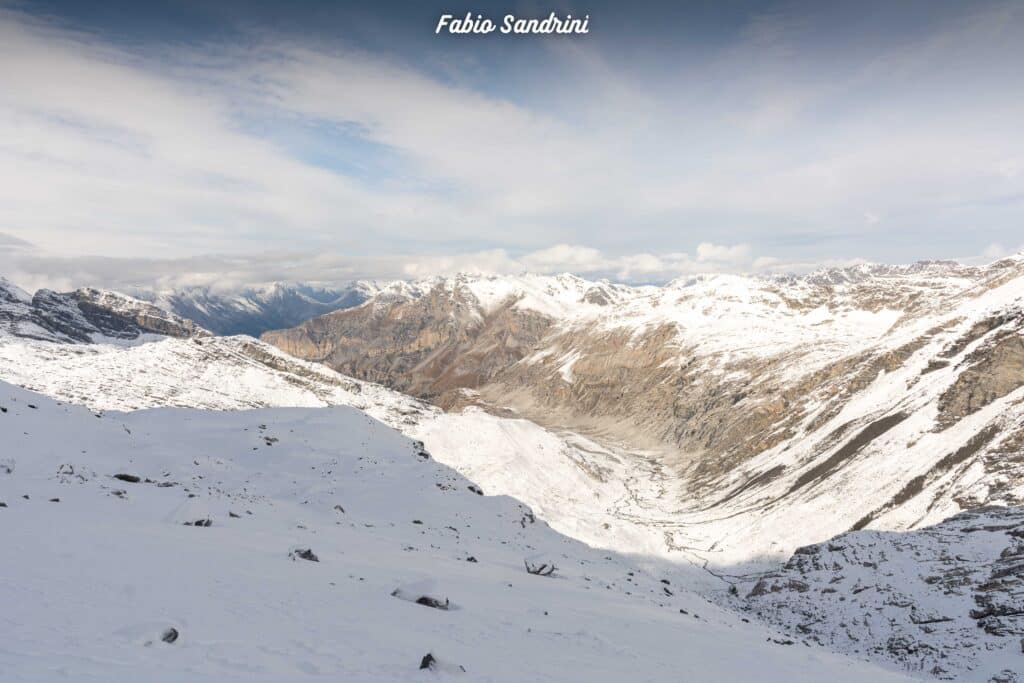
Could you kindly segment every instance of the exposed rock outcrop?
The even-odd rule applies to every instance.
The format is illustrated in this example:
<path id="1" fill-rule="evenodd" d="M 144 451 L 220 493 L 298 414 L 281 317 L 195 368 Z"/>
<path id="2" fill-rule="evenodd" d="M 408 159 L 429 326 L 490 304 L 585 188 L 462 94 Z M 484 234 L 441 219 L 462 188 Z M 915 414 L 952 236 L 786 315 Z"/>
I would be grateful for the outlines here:
<path id="1" fill-rule="evenodd" d="M 60 293 L 43 289 L 30 296 L 5 280 L 0 279 L 0 331 L 14 336 L 47 341 L 78 343 L 89 343 L 101 340 L 133 340 L 144 334 L 151 334 L 174 337 L 194 337 L 209 336 L 208 332 L 191 321 L 172 314 L 152 304 L 117 293 L 87 288 L 68 293 Z"/>
<path id="2" fill-rule="evenodd" d="M 991 339 L 969 354 L 961 362 L 961 369 L 955 381 L 940 397 L 938 424 L 943 427 L 953 424 L 1024 385 L 1024 312 L 1016 310 L 1016 317 L 1008 319 L 1001 318 L 990 333 Z"/>
<path id="3" fill-rule="evenodd" d="M 982 681 L 1005 670 L 1021 671 L 1021 639 L 1024 635 L 1024 509 L 989 507 L 959 514 L 934 526 L 904 533 L 867 531 L 850 532 L 820 544 L 799 548 L 780 571 L 742 581 L 735 596 L 722 598 L 731 604 L 788 631 L 791 635 L 870 659 L 893 662 L 911 671 L 951 680 L 972 669 Z"/>

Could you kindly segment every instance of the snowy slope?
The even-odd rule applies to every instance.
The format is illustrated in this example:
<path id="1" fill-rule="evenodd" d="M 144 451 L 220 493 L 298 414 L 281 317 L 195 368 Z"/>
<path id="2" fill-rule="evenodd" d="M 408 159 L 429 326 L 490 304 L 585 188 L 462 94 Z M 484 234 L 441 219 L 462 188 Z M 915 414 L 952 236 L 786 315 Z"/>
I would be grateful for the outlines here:
<path id="1" fill-rule="evenodd" d="M 429 458 L 416 444 L 351 407 L 224 412 L 168 409 L 100 415 L 0 383 L 0 503 L 0 538 L 6 557 L 0 567 L 0 669 L 5 680 L 289 681 L 294 680 L 401 681 L 451 677 L 485 681 L 722 681 L 726 680 L 819 681 L 901 680 L 901 676 L 799 644 L 675 588 L 674 568 L 593 550 L 551 531 L 513 499 L 477 495 L 468 481 Z M 554 577 L 530 576 L 523 562 L 557 564 Z M 426 659 L 435 671 L 419 670 Z"/>
<path id="2" fill-rule="evenodd" d="M 353 406 L 425 443 L 438 460 L 483 483 L 486 490 L 530 500 L 533 508 L 558 530 L 596 546 L 632 552 L 665 554 L 662 529 L 649 526 L 642 510 L 630 506 L 630 488 L 638 477 L 636 467 L 650 468 L 644 459 L 608 449 L 572 433 L 556 434 L 526 420 L 496 417 L 475 409 L 452 414 L 379 385 L 347 378 L 322 366 L 294 359 L 266 344 L 241 336 L 186 340 L 170 338 L 130 347 L 110 344 L 70 345 L 0 337 L 0 378 L 36 391 L 103 411 L 175 406 L 222 410 L 285 406 L 290 407 Z M 691 575 L 692 585 L 718 586 L 711 576 L 702 572 Z"/>
<path id="3" fill-rule="evenodd" d="M 321 366 L 294 359 L 269 346 L 246 336 L 185 339 L 159 338 L 145 344 L 131 346 L 103 343 L 71 345 L 0 336 L 0 378 L 66 400 L 84 404 L 98 410 L 116 409 L 123 410 L 167 406 L 190 407 L 222 410 L 273 406 L 302 407 L 348 405 L 363 409 L 395 425 L 420 412 L 437 412 L 436 408 L 378 385 L 347 378 Z"/>

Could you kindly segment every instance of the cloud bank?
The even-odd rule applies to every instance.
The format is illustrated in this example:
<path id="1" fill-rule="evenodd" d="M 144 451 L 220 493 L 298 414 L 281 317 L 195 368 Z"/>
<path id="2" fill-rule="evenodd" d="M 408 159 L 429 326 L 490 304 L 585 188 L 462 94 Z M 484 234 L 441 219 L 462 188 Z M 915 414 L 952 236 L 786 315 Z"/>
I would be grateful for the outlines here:
<path id="1" fill-rule="evenodd" d="M 702 242 L 694 255 L 680 252 L 663 254 L 641 253 L 613 256 L 591 247 L 563 244 L 514 256 L 504 249 L 448 254 L 363 257 L 293 251 L 245 255 L 214 255 L 178 258 L 53 257 L 43 254 L 29 245 L 5 252 L 0 234 L 0 273 L 29 291 L 41 288 L 68 290 L 83 286 L 100 286 L 123 291 L 146 290 L 177 290 L 192 287 L 206 287 L 230 293 L 251 286 L 283 281 L 337 285 L 359 279 L 382 280 L 403 279 L 412 280 L 463 273 L 488 275 L 549 274 L 572 273 L 594 279 L 604 278 L 629 283 L 660 283 L 695 273 L 722 272 L 755 274 L 805 271 L 824 264 L 783 262 L 777 259 L 755 256 L 748 245 L 725 246 Z M 830 265 L 847 265 L 859 261 L 853 260 Z"/>

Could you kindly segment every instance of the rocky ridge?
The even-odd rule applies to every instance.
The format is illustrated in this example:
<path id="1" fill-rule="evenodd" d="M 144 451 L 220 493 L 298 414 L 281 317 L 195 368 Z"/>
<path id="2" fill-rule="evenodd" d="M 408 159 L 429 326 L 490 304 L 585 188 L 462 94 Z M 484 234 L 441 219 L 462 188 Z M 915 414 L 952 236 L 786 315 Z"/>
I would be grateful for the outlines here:
<path id="1" fill-rule="evenodd" d="M 32 296 L 0 277 L 0 332 L 17 337 L 46 341 L 77 343 L 91 343 L 97 341 L 133 341 L 146 334 L 175 337 L 209 336 L 208 332 L 190 320 L 178 316 L 152 304 L 117 293 L 85 287 L 69 293 L 59 293 L 43 288 Z"/>

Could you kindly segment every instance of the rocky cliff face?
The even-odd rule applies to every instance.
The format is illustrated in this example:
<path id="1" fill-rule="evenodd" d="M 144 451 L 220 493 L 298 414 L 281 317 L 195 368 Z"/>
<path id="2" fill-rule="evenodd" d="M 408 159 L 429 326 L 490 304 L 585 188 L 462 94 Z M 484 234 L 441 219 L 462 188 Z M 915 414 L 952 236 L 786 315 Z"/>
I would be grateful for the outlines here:
<path id="1" fill-rule="evenodd" d="M 573 278 L 460 278 L 430 282 L 263 337 L 290 353 L 327 364 L 353 376 L 375 380 L 456 409 L 473 404 L 651 451 L 659 476 L 673 485 L 639 504 L 664 515 L 668 544 L 700 550 L 709 561 L 726 563 L 719 541 L 764 547 L 764 537 L 801 524 L 810 537 L 825 538 L 855 527 L 903 529 L 934 523 L 967 507 L 1024 503 L 1024 258 L 1015 258 L 976 268 L 947 262 L 828 270 L 797 278 L 692 277 L 661 287 L 631 288 Z"/>
<path id="2" fill-rule="evenodd" d="M 1019 508 L 982 508 L 959 514 L 935 526 L 904 533 L 861 531 L 844 534 L 823 543 L 799 548 L 781 570 L 739 582 L 726 602 L 757 617 L 788 630 L 794 640 L 817 642 L 840 651 L 896 664 L 904 669 L 948 680 L 959 680 L 970 675 L 975 680 L 1018 681 L 1024 673 L 1024 512 Z"/>
<path id="3" fill-rule="evenodd" d="M 31 296 L 5 280 L 0 279 L 0 333 L 44 341 L 87 343 L 100 340 L 134 340 L 145 334 L 179 337 L 205 336 L 209 333 L 191 321 L 172 314 L 154 305 L 121 294 L 89 288 L 84 288 L 66 294 L 43 289 Z"/>
<path id="4" fill-rule="evenodd" d="M 381 383 L 422 398 L 440 399 L 448 391 L 485 385 L 535 347 L 555 321 L 541 312 L 515 308 L 515 298 L 498 301 L 494 307 L 483 308 L 465 279 L 454 281 L 435 280 L 409 290 L 399 284 L 364 305 L 315 318 L 293 329 L 266 332 L 261 338 L 300 358 L 321 362 L 342 373 Z"/>

